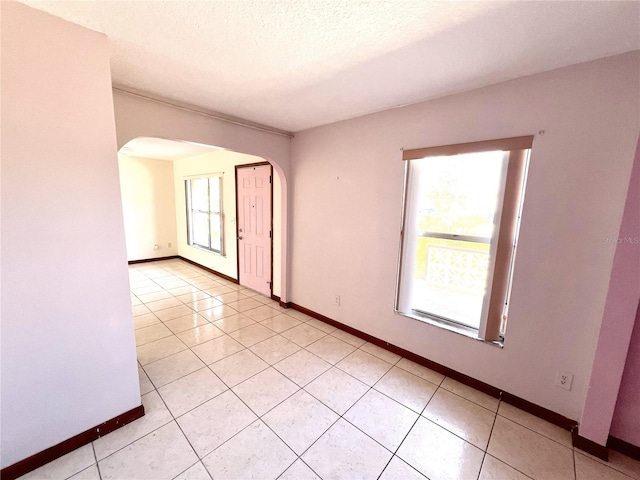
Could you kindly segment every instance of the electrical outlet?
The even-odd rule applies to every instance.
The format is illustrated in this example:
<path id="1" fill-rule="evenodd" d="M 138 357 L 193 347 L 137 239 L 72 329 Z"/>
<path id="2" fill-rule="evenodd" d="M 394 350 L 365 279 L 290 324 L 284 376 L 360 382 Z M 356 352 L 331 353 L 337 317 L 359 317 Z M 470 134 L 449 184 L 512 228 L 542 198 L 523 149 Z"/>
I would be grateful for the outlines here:
<path id="1" fill-rule="evenodd" d="M 340 306 L 340 297 L 339 295 L 335 295 L 335 304 L 336 306 Z"/>
<path id="2" fill-rule="evenodd" d="M 560 388 L 570 391 L 572 386 L 573 374 L 568 372 L 562 372 L 558 371 L 556 375 L 555 385 Z"/>
<path id="3" fill-rule="evenodd" d="M 168 244 L 168 248 L 171 248 L 172 247 L 172 243 L 170 241 Z"/>
<path id="4" fill-rule="evenodd" d="M 158 244 L 154 244 L 154 250 L 158 250 L 160 248 Z"/>

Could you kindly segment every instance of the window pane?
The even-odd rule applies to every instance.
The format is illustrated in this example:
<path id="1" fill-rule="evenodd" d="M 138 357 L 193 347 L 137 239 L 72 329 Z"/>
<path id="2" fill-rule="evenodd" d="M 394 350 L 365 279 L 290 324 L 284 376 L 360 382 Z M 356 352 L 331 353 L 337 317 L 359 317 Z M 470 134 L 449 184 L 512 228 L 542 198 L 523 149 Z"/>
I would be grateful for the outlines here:
<path id="1" fill-rule="evenodd" d="M 209 178 L 210 192 L 210 211 L 218 213 L 220 212 L 220 193 L 221 177 Z"/>
<path id="2" fill-rule="evenodd" d="M 209 214 L 200 212 L 192 212 L 192 236 L 194 244 L 200 245 L 209 248 Z"/>
<path id="3" fill-rule="evenodd" d="M 404 295 L 406 312 L 420 313 L 452 321 L 476 329 L 480 326 L 487 283 L 492 238 L 494 234 L 494 224 L 505 164 L 504 152 L 496 151 L 445 157 L 435 157 L 412 161 L 410 165 L 411 173 L 411 182 L 405 242 L 408 254 L 403 257 L 408 263 L 402 267 L 409 269 L 402 288 L 407 289 Z"/>
<path id="4" fill-rule="evenodd" d="M 208 179 L 203 178 L 201 179 L 195 179 L 191 180 L 191 203 L 192 209 L 196 210 L 205 211 L 209 211 L 209 202 L 208 183 Z"/>
<path id="5" fill-rule="evenodd" d="M 455 321 L 475 328 L 479 328 L 489 262 L 489 244 L 420 237 L 417 242 L 411 304 L 413 310 Z"/>
<path id="6" fill-rule="evenodd" d="M 221 219 L 220 214 L 210 214 L 210 222 L 211 244 L 211 249 L 221 252 L 222 238 L 221 224 L 220 219 Z"/>
<path id="7" fill-rule="evenodd" d="M 416 199 L 418 203 L 418 231 L 435 232 L 491 238 L 493 231 L 494 215 L 500 189 L 501 174 L 503 163 L 503 151 L 459 155 L 450 157 L 435 157 L 414 161 L 418 168 L 420 189 Z"/>

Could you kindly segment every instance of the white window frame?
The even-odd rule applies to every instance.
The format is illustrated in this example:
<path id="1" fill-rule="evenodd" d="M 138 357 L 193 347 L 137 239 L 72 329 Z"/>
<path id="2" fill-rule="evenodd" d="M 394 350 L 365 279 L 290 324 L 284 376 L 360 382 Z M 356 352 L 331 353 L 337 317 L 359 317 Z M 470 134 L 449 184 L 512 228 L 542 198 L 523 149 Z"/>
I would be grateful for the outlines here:
<path id="1" fill-rule="evenodd" d="M 187 244 L 193 247 L 206 250 L 220 255 L 224 255 L 224 229 L 223 194 L 223 173 L 216 174 L 204 175 L 184 178 L 186 209 L 187 233 Z M 208 201 L 207 203 L 210 207 L 210 203 L 211 188 L 210 183 L 212 179 L 217 179 L 219 187 L 219 211 L 215 212 L 210 210 L 196 210 L 192 207 L 191 188 L 191 182 L 195 180 L 200 180 L 202 179 L 208 180 Z M 209 221 L 208 236 L 208 245 L 203 245 L 195 242 L 193 231 L 193 213 L 197 212 L 208 214 Z M 211 222 L 213 217 L 217 217 L 219 222 L 220 232 L 220 249 L 213 248 L 211 244 Z"/>
<path id="2" fill-rule="evenodd" d="M 406 160 L 405 169 L 405 182 L 403 202 L 403 223 L 401 233 L 394 312 L 501 346 L 504 341 L 514 262 L 526 181 L 526 175 L 533 137 L 517 137 L 513 138 L 404 151 L 402 160 Z M 403 268 L 403 265 L 411 266 L 415 264 L 415 244 L 420 233 L 406 220 L 416 217 L 417 202 L 412 201 L 412 194 L 420 188 L 411 165 L 425 158 L 432 157 L 449 156 L 498 150 L 504 152 L 503 157 L 499 196 L 494 216 L 494 234 L 490 240 L 489 261 L 486 290 L 481 312 L 480 324 L 478 329 L 436 316 L 417 311 L 411 305 L 414 271 L 412 267 Z M 438 237 L 454 240 L 478 241 L 476 238 L 444 234 Z M 509 198 L 505 205 L 505 195 Z"/>

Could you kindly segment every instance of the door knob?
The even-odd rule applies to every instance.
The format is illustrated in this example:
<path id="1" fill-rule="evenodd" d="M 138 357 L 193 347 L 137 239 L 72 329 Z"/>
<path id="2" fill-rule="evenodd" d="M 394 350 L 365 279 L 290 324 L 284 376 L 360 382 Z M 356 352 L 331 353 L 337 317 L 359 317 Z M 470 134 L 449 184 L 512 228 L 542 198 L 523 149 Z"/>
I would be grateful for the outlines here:
<path id="1" fill-rule="evenodd" d="M 244 238 L 242 236 L 238 236 L 237 238 L 238 240 L 242 240 Z"/>

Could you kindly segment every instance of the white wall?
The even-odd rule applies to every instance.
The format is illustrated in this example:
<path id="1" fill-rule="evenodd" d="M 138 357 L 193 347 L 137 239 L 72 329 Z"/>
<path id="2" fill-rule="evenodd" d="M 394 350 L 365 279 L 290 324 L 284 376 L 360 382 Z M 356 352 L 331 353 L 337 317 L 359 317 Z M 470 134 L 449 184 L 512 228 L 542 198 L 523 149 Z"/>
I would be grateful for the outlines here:
<path id="1" fill-rule="evenodd" d="M 127 251 L 127 260 L 146 259 L 177 255 L 176 218 L 173 165 L 171 161 L 135 157 L 119 154 L 118 158 Z M 154 249 L 154 245 L 158 245 L 158 249 Z"/>
<path id="2" fill-rule="evenodd" d="M 5 467 L 140 405 L 119 184 L 107 37 L 14 2 L 0 2 L 1 15 L 2 123 L 1 143 L 2 147 L 2 264 L 1 467 Z"/>
<path id="3" fill-rule="evenodd" d="M 298 133 L 292 144 L 292 177 L 291 300 L 313 310 L 574 419 L 580 419 L 605 302 L 615 246 L 601 241 L 606 236 L 616 236 L 620 225 L 638 131 L 640 127 L 640 55 L 636 52 L 565 68 L 419 104 L 391 110 Z M 530 166 L 505 348 L 501 349 L 393 313 L 403 187 L 403 166 L 400 149 L 432 146 L 536 134 Z M 561 390 L 553 385 L 556 369 L 576 374 L 572 391 Z M 341 307 L 334 306 L 334 294 L 341 295 Z"/>
<path id="4" fill-rule="evenodd" d="M 173 161 L 174 170 L 176 218 L 178 251 L 179 255 L 224 274 L 237 279 L 236 208 L 235 165 L 263 162 L 264 158 L 223 150 L 212 152 Z M 186 177 L 198 175 L 207 175 L 221 173 L 223 181 L 224 255 L 216 254 L 187 244 L 185 191 L 184 182 Z M 274 175 L 275 179 L 273 189 L 273 232 L 274 236 L 273 255 L 273 293 L 279 296 L 281 283 L 281 223 L 282 219 L 281 190 L 279 175 L 274 169 Z"/>

